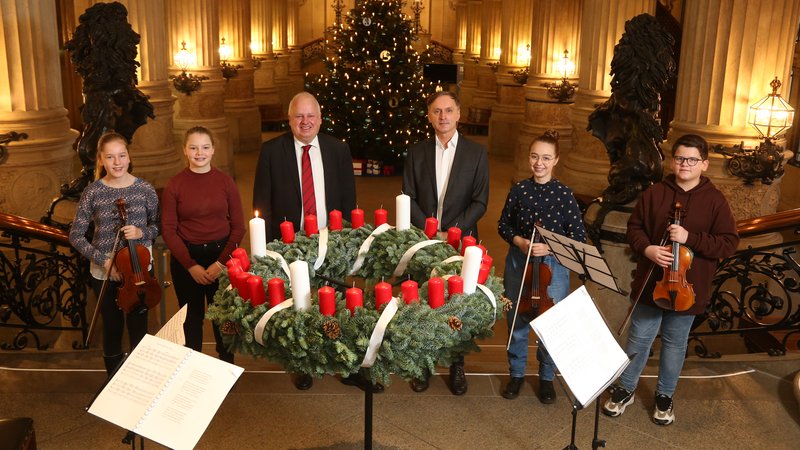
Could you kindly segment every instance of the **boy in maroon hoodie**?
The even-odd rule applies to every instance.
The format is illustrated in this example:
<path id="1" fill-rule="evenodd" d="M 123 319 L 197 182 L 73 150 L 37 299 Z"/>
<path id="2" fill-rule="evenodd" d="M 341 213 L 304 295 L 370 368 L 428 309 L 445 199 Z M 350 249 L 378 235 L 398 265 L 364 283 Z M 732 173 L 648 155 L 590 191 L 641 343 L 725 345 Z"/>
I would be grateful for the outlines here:
<path id="1" fill-rule="evenodd" d="M 602 410 L 607 416 L 618 417 L 634 400 L 636 387 L 656 335 L 661 332 L 661 349 L 653 421 L 659 425 L 670 425 L 674 420 L 672 399 L 684 361 L 689 335 L 695 316 L 703 313 L 709 301 L 711 284 L 719 259 L 733 254 L 739 242 L 734 217 L 724 196 L 702 173 L 708 169 L 708 145 L 702 137 L 695 135 L 684 135 L 675 141 L 672 150 L 672 174 L 646 190 L 634 209 L 628 223 L 627 238 L 630 246 L 639 259 L 632 287 L 632 299 L 641 291 L 640 299 L 633 310 L 626 352 L 633 360 L 623 373 Z M 668 243 L 675 242 L 684 245 L 693 251 L 693 259 L 686 275 L 687 282 L 693 284 L 695 302 L 688 310 L 674 311 L 658 307 L 653 300 L 653 293 L 656 282 L 662 279 L 664 269 L 671 265 L 673 258 L 670 245 L 659 245 L 664 237 Z M 680 202 L 683 213 L 679 225 L 671 223 L 675 202 Z M 646 280 L 651 265 L 656 265 L 650 277 Z"/>

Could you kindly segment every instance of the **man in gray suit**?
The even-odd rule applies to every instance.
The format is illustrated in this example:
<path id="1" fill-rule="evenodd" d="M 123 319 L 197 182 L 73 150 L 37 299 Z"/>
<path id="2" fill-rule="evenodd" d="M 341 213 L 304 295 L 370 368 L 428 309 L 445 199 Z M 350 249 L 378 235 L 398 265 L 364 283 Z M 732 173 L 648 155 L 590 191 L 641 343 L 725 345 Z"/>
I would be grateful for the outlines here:
<path id="1" fill-rule="evenodd" d="M 404 169 L 403 192 L 411 197 L 411 221 L 417 227 L 424 228 L 426 217 L 437 217 L 440 231 L 445 232 L 454 225 L 462 229 L 462 235 L 478 236 L 477 223 L 487 209 L 489 186 L 489 176 L 487 150 L 484 146 L 457 133 L 457 125 L 460 118 L 460 104 L 457 96 L 453 92 L 441 91 L 430 96 L 427 101 L 428 109 L 428 118 L 435 131 L 435 137 L 418 142 L 409 148 Z M 463 395 L 467 389 L 462 357 L 450 367 L 450 390 L 455 395 Z M 412 380 L 412 389 L 418 392 L 426 390 L 428 386 L 428 377 Z"/>

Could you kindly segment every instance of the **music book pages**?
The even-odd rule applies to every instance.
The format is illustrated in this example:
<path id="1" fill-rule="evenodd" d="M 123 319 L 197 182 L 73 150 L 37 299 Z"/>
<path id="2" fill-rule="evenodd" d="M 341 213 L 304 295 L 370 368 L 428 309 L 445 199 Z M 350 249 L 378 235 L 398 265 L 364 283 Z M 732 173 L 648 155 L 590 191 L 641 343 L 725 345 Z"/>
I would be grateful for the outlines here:
<path id="1" fill-rule="evenodd" d="M 148 334 L 137 346 L 92 403 L 88 412 L 117 425 L 173 449 L 191 449 L 196 445 L 227 394 L 244 369 L 188 348 Z"/>
<path id="2" fill-rule="evenodd" d="M 530 323 L 541 343 L 545 346 L 567 385 L 580 405 L 584 407 L 597 398 L 622 372 L 630 362 L 626 354 L 618 344 L 584 286 L 582 286 Z"/>

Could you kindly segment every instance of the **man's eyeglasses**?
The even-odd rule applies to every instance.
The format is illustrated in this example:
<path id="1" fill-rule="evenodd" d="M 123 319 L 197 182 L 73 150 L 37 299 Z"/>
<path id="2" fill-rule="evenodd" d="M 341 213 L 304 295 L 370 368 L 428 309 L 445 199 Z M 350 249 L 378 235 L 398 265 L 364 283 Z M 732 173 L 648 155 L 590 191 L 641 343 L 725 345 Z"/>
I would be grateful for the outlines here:
<path id="1" fill-rule="evenodd" d="M 693 157 L 685 158 L 687 157 L 675 156 L 677 157 L 673 157 L 673 161 L 679 165 L 683 165 L 684 161 L 688 166 L 692 167 L 697 165 L 703 159 Z"/>

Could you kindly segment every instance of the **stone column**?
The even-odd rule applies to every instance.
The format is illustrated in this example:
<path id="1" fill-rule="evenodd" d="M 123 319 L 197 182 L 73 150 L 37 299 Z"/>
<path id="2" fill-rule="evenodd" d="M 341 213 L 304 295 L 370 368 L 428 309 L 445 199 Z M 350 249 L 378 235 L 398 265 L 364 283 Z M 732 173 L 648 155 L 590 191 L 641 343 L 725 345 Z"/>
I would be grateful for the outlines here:
<path id="1" fill-rule="evenodd" d="M 481 41 L 481 28 L 482 2 L 479 0 L 468 0 L 467 5 L 466 44 L 463 60 L 464 69 L 463 74 L 463 80 L 461 85 L 459 94 L 461 105 L 462 120 L 468 119 L 468 110 L 473 102 L 473 97 L 478 87 L 478 77 L 477 73 L 478 61 L 480 57 Z"/>
<path id="2" fill-rule="evenodd" d="M 287 36 L 288 58 L 288 76 L 290 79 L 290 97 L 304 89 L 304 80 L 302 42 L 299 42 L 299 26 L 300 8 L 306 0 L 288 0 L 287 7 Z"/>
<path id="3" fill-rule="evenodd" d="M 168 21 L 168 43 L 173 61 L 170 72 L 175 75 L 180 74 L 180 69 L 174 65 L 174 55 L 180 48 L 181 42 L 186 42 L 186 48 L 196 56 L 196 64 L 186 70 L 191 74 L 210 78 L 202 82 L 202 88 L 188 95 L 174 90 L 174 95 L 178 98 L 174 116 L 174 136 L 177 142 L 182 142 L 185 131 L 194 126 L 204 126 L 214 133 L 216 143 L 215 148 L 214 165 L 231 176 L 234 172 L 233 163 L 233 150 L 230 130 L 224 112 L 224 103 L 225 81 L 220 70 L 219 59 L 219 24 L 218 20 L 219 6 L 217 0 L 167 0 L 166 16 Z"/>
<path id="4" fill-rule="evenodd" d="M 496 88 L 495 73 L 500 56 L 501 48 L 502 5 L 500 0 L 483 0 L 482 7 L 481 39 L 479 64 L 476 69 L 477 81 L 477 86 L 470 109 L 466 112 L 473 112 L 473 120 L 477 122 L 484 122 L 488 123 L 492 107 L 496 98 Z"/>
<path id="5" fill-rule="evenodd" d="M 137 175 L 149 180 L 156 188 L 164 187 L 169 179 L 186 165 L 180 143 L 176 143 L 173 134 L 173 118 L 175 98 L 172 94 L 168 71 L 168 63 L 171 59 L 164 44 L 167 39 L 166 26 L 164 15 L 165 5 L 163 0 L 126 0 L 122 2 L 128 10 L 128 20 L 132 27 L 141 37 L 137 55 L 141 65 L 138 76 L 138 87 L 149 99 L 154 108 L 155 119 L 150 119 L 135 132 L 131 144 L 132 159 L 135 163 Z"/>
<path id="6" fill-rule="evenodd" d="M 274 80 L 275 64 L 272 49 L 272 0 L 251 0 L 251 48 L 253 57 L 256 62 L 254 77 L 254 88 L 255 100 L 261 111 L 262 119 L 268 118 L 270 108 L 281 110 L 277 87 Z"/>
<path id="7" fill-rule="evenodd" d="M 0 80 L 0 133 L 14 132 L 27 134 L 29 138 L 6 145 L 7 155 L 4 160 L 0 159 L 0 211 L 38 220 L 46 213 L 52 199 L 58 196 L 60 185 L 69 181 L 77 175 L 81 168 L 72 146 L 79 133 L 71 128 L 63 102 L 58 40 L 55 2 L 42 2 L 38 0 L 0 0 L 1 19 L 0 24 L 0 59 L 4 66 Z"/>
<path id="8" fill-rule="evenodd" d="M 528 160 L 529 148 L 532 141 L 549 128 L 559 132 L 560 162 L 555 168 L 556 177 L 563 172 L 564 162 L 571 148 L 572 126 L 569 117 L 571 101 L 560 102 L 549 96 L 544 83 L 561 82 L 563 75 L 559 68 L 566 49 L 572 62 L 577 61 L 582 12 L 581 0 L 541 0 L 534 3 L 533 14 L 532 41 L 530 55 L 529 76 L 524 90 L 525 112 L 524 120 L 521 125 L 514 154 L 515 180 L 527 178 L 531 176 Z M 578 81 L 574 73 L 567 73 L 568 81 L 574 84 Z"/>
<path id="9" fill-rule="evenodd" d="M 771 92 L 770 82 L 776 76 L 788 87 L 798 21 L 800 17 L 800 2 L 789 0 L 774 0 L 769 2 L 724 0 L 720 1 L 699 0 L 685 4 L 684 16 L 685 20 L 678 77 L 675 114 L 667 141 L 663 147 L 668 160 L 672 141 L 684 134 L 691 133 L 702 135 L 712 146 L 718 144 L 729 146 L 744 141 L 746 145 L 757 145 L 757 132 L 747 124 L 748 107 Z M 776 212 L 782 180 L 777 178 L 770 186 L 757 182 L 750 186 L 729 174 L 725 157 L 711 151 L 709 169 L 706 173 L 727 197 L 737 219 L 746 219 Z M 788 91 L 782 88 L 781 93 L 788 97 Z"/>
<path id="10" fill-rule="evenodd" d="M 453 53 L 453 62 L 459 64 L 464 64 L 464 55 L 466 51 L 467 39 L 467 26 L 468 20 L 467 7 L 468 3 L 464 0 L 457 0 L 450 3 L 455 12 L 455 17 L 456 41 Z"/>
<path id="11" fill-rule="evenodd" d="M 220 40 L 224 37 L 226 44 L 231 45 L 234 54 L 227 62 L 233 66 L 240 65 L 236 75 L 225 82 L 224 103 L 225 112 L 231 132 L 233 152 L 245 152 L 259 150 L 261 142 L 261 126 L 260 115 L 254 99 L 254 69 L 249 46 L 251 35 L 251 15 L 250 0 L 233 0 L 220 3 Z"/>
<path id="12" fill-rule="evenodd" d="M 289 75 L 289 49 L 287 43 L 287 32 L 288 0 L 275 0 L 272 4 L 272 44 L 275 57 L 274 81 L 276 86 L 280 103 L 283 110 L 288 110 L 288 104 L 293 94 L 291 92 L 292 81 Z"/>
<path id="13" fill-rule="evenodd" d="M 642 13 L 654 14 L 655 4 L 652 0 L 584 0 L 583 5 L 579 53 L 575 59 L 578 64 L 579 87 L 575 95 L 575 102 L 570 111 L 570 119 L 574 129 L 572 149 L 560 163 L 559 177 L 577 193 L 594 196 L 599 196 L 608 185 L 607 178 L 610 165 L 603 143 L 586 130 L 588 123 L 588 117 L 597 105 L 607 100 L 611 94 L 610 85 L 611 77 L 609 73 L 614 48 L 624 31 L 624 25 L 626 21 Z M 558 50 L 563 54 L 563 49 Z"/>
<path id="14" fill-rule="evenodd" d="M 492 106 L 489 130 L 489 147 L 492 153 L 507 156 L 514 156 L 523 116 L 525 111 L 525 101 L 523 85 L 514 80 L 514 76 L 511 72 L 520 71 L 530 63 L 530 49 L 533 14 L 533 0 L 512 0 L 502 3 L 501 52 L 499 64 L 496 74 L 496 101 Z"/>

